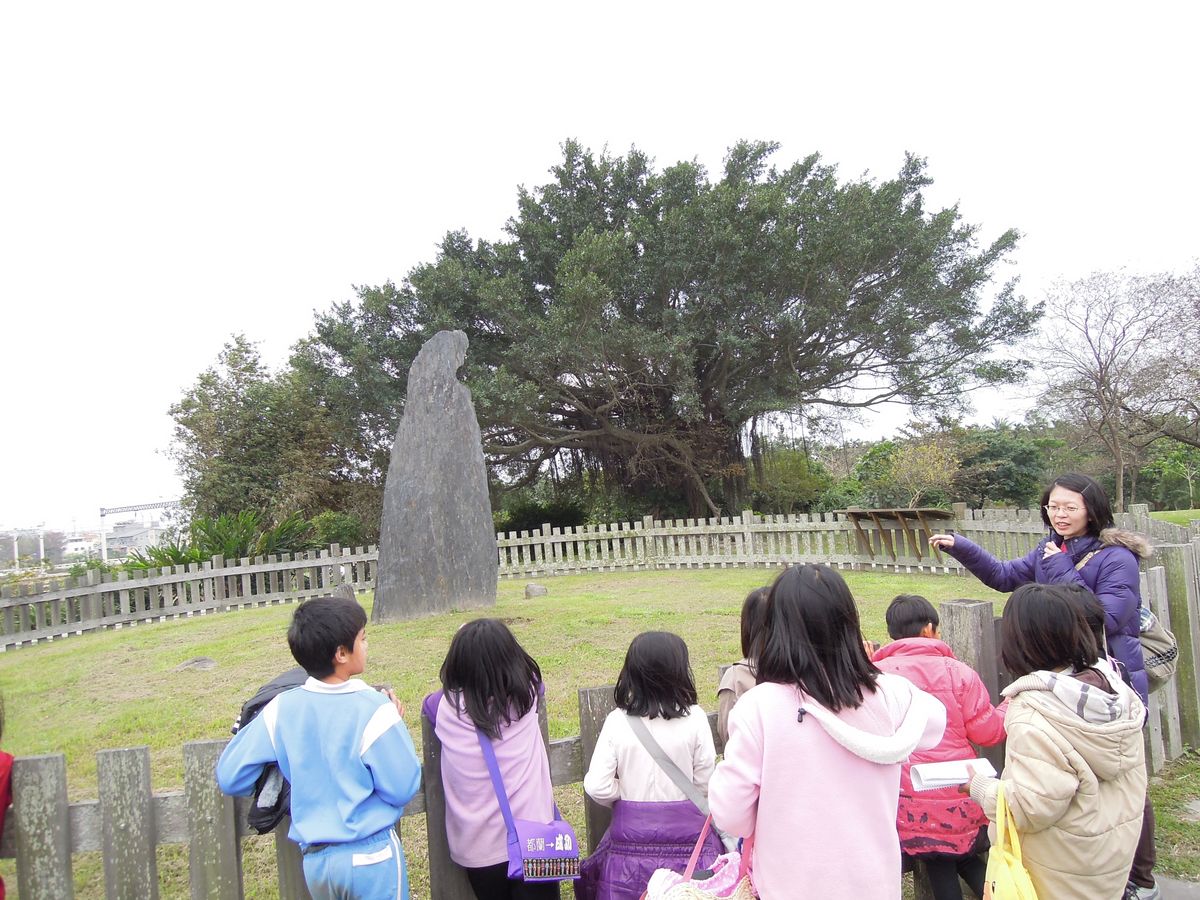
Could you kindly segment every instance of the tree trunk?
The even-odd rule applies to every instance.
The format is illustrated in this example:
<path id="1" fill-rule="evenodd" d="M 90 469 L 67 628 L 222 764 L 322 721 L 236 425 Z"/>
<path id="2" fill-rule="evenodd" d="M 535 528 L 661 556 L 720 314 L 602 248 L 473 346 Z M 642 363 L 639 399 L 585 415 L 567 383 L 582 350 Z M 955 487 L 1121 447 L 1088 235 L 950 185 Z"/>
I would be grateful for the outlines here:
<path id="1" fill-rule="evenodd" d="M 1124 487 L 1125 465 L 1122 455 L 1118 451 L 1115 457 L 1115 471 L 1116 475 L 1114 512 L 1124 512 Z"/>
<path id="2" fill-rule="evenodd" d="M 720 515 L 720 511 L 713 502 L 699 477 L 690 473 L 685 479 L 683 485 L 684 493 L 688 506 L 689 516 L 696 518 L 716 517 Z"/>
<path id="3" fill-rule="evenodd" d="M 756 416 L 751 419 L 750 433 L 751 459 L 756 485 L 761 490 L 765 483 L 765 473 L 762 440 L 757 428 L 759 418 Z"/>
<path id="4" fill-rule="evenodd" d="M 745 457 L 742 446 L 740 427 L 731 427 L 722 460 L 725 473 L 722 477 L 722 490 L 724 494 L 725 506 L 733 514 L 746 507 L 750 498 L 749 489 L 749 480 Z"/>

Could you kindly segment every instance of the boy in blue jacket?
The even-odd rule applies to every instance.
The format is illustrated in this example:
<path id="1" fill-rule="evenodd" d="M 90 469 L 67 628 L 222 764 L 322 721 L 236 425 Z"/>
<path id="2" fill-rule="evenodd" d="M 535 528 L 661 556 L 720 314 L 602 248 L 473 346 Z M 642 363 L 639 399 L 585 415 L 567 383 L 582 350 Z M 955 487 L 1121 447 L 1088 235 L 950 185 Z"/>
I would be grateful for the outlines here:
<path id="1" fill-rule="evenodd" d="M 412 740 L 401 718 L 402 709 L 392 692 L 379 692 L 354 676 L 364 672 L 367 653 L 365 612 L 355 600 L 330 597 L 309 600 L 296 609 L 287 636 L 292 655 L 310 676 L 301 687 L 279 694 L 230 742 L 219 759 L 216 772 L 221 791 L 233 795 L 250 795 L 265 764 L 275 762 L 291 786 L 291 838 L 301 846 L 306 883 L 314 899 L 408 900 L 409 888 L 404 856 L 394 826 L 404 807 L 419 789 L 421 771 Z"/>

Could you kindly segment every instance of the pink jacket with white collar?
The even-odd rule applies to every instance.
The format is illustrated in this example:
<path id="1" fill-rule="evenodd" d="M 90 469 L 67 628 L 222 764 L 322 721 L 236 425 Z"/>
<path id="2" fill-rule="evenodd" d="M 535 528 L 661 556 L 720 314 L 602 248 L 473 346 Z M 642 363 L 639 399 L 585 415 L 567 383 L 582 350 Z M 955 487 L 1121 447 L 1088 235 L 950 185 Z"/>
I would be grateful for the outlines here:
<path id="1" fill-rule="evenodd" d="M 946 729 L 941 741 L 932 749 L 916 751 L 902 769 L 897 825 L 903 852 L 910 855 L 931 853 L 964 854 L 970 850 L 980 828 L 988 822 L 979 805 L 954 787 L 914 793 L 910 775 L 911 764 L 976 758 L 972 743 L 988 746 L 1001 742 L 1005 736 L 1003 715 L 992 705 L 986 688 L 975 671 L 956 659 L 950 647 L 940 640 L 920 637 L 902 639 L 886 645 L 874 654 L 873 661 L 880 670 L 902 676 L 943 703 L 947 711 Z"/>
<path id="2" fill-rule="evenodd" d="M 942 736 L 946 712 L 942 704 L 904 679 L 884 672 L 877 679 L 874 692 L 865 692 L 861 705 L 833 713 L 791 684 L 762 683 L 743 694 L 730 714 L 730 740 L 709 784 L 709 801 L 714 823 L 733 836 L 756 835 L 751 869 L 758 894 L 764 900 L 787 900 L 815 892 L 827 900 L 901 900 L 901 852 L 894 823 L 901 765 L 914 749 L 935 746 Z"/>

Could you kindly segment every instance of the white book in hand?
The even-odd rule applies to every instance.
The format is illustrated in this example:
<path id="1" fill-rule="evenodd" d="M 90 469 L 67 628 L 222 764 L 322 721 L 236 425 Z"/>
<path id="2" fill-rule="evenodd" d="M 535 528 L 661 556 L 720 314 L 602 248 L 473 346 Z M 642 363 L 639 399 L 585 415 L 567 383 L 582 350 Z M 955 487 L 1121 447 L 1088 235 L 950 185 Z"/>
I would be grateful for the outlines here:
<path id="1" fill-rule="evenodd" d="M 910 771 L 913 788 L 917 791 L 925 791 L 950 786 L 966 784 L 975 773 L 993 776 L 997 773 L 988 759 L 979 758 L 972 760 L 957 760 L 913 765 Z"/>

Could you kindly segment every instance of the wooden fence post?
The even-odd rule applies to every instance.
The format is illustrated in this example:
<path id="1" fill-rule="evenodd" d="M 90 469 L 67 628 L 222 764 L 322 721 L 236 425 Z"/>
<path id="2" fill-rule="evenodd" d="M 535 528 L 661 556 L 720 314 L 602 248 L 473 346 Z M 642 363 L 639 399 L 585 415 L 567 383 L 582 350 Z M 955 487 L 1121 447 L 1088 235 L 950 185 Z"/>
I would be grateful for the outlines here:
<path id="1" fill-rule="evenodd" d="M 423 759 L 423 786 L 426 817 L 428 874 L 430 883 L 431 900 L 474 900 L 475 895 L 463 869 L 451 859 L 447 840 L 445 818 L 445 795 L 440 772 L 441 745 L 434 730 L 434 725 L 422 711 L 421 724 Z"/>
<path id="2" fill-rule="evenodd" d="M 303 872 L 302 854 L 298 845 L 289 838 L 290 816 L 285 816 L 273 832 L 275 844 L 279 892 L 279 900 L 312 900 Z"/>
<path id="3" fill-rule="evenodd" d="M 753 565 L 755 561 L 755 549 L 754 532 L 749 528 L 754 522 L 755 517 L 752 510 L 743 510 L 740 517 L 740 522 L 742 526 L 742 557 L 741 564 L 746 565 Z"/>
<path id="4" fill-rule="evenodd" d="M 184 788 L 189 830 L 189 876 L 192 900 L 240 900 L 243 896 L 241 849 L 237 829 L 235 800 L 221 793 L 215 779 L 216 762 L 227 741 L 189 741 L 183 748 Z"/>
<path id="5" fill-rule="evenodd" d="M 613 686 L 597 687 L 578 691 L 579 705 L 581 751 L 583 773 L 587 771 L 602 727 L 607 716 L 615 707 Z M 588 854 L 594 852 L 599 841 L 611 822 L 611 808 L 597 803 L 585 795 L 585 821 L 587 830 Z"/>
<path id="6" fill-rule="evenodd" d="M 110 900 L 156 900 L 158 893 L 153 801 L 151 788 L 149 747 L 97 751 L 97 761 L 106 897 Z"/>
<path id="7" fill-rule="evenodd" d="M 655 540 L 650 533 L 654 526 L 654 520 L 652 516 L 644 516 L 641 524 L 642 534 L 640 538 L 641 544 L 641 562 L 645 568 L 653 569 L 657 568 L 657 548 Z"/>
<path id="8" fill-rule="evenodd" d="M 542 566 L 544 574 L 553 574 L 554 568 L 554 556 L 551 538 L 552 536 L 552 527 L 551 523 L 543 523 L 540 530 L 541 544 Z"/>
<path id="9" fill-rule="evenodd" d="M 942 603 L 940 609 L 940 625 L 942 638 L 951 648 L 959 660 L 976 671 L 987 689 L 993 705 L 1000 701 L 998 663 L 994 607 L 991 601 L 958 599 Z M 999 770 L 1003 764 L 1004 747 L 1003 743 L 981 749 L 981 753 Z"/>
<path id="10" fill-rule="evenodd" d="M 1185 745 L 1200 749 L 1200 613 L 1196 580 L 1196 565 L 1195 550 L 1190 544 L 1156 546 L 1156 557 L 1161 562 L 1166 574 L 1168 603 L 1172 628 L 1178 642 L 1180 655 L 1175 681 L 1179 699 L 1180 724 L 1182 740 Z"/>
<path id="11" fill-rule="evenodd" d="M 940 628 L 943 641 L 949 645 L 959 660 L 974 669 L 980 676 L 994 704 L 999 702 L 997 661 L 998 655 L 993 622 L 995 617 L 993 602 L 981 600 L 957 599 L 941 603 L 940 609 Z"/>
<path id="12" fill-rule="evenodd" d="M 12 774 L 13 808 L 12 816 L 16 827 L 16 858 L 17 878 L 21 896 L 27 900 L 72 900 L 73 884 L 65 756 L 60 754 L 22 758 L 16 761 Z"/>
<path id="13" fill-rule="evenodd" d="M 1178 692 L 1177 682 L 1173 679 L 1151 698 L 1152 705 L 1157 697 L 1161 713 L 1162 725 L 1165 731 L 1165 750 L 1167 759 L 1175 759 L 1183 753 L 1183 746 L 1180 723 Z M 1147 593 L 1145 599 L 1153 612 L 1157 615 L 1164 626 L 1169 630 L 1173 627 L 1168 600 L 1166 572 L 1162 567 L 1156 566 L 1146 574 Z"/>

